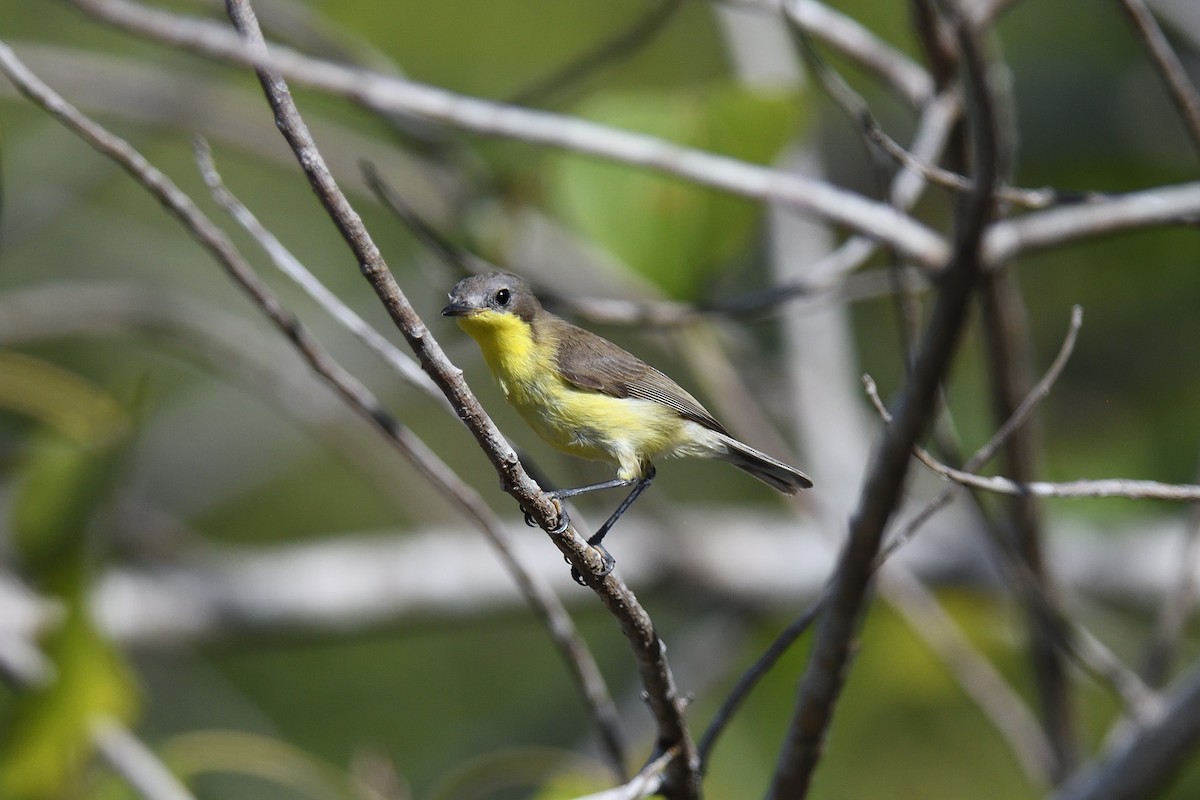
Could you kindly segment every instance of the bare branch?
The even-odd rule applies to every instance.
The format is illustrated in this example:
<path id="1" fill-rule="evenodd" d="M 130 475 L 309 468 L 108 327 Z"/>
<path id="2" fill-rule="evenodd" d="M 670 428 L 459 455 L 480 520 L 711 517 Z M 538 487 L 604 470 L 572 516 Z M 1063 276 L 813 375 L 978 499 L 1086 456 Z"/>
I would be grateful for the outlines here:
<path id="1" fill-rule="evenodd" d="M 1178 560 L 1178 573 L 1174 579 L 1174 588 L 1168 592 L 1161 603 L 1152 638 L 1148 647 L 1143 672 L 1146 681 L 1152 686 L 1160 686 L 1166 681 L 1174 660 L 1179 654 L 1187 622 L 1190 617 L 1196 602 L 1197 579 L 1196 572 L 1200 559 L 1200 503 L 1192 506 L 1189 517 L 1188 530 Z"/>
<path id="2" fill-rule="evenodd" d="M 659 754 L 643 767 L 636 776 L 624 785 L 605 791 L 578 798 L 576 800 L 640 800 L 657 794 L 662 790 L 663 772 L 671 761 L 679 756 L 679 747 L 676 745 Z"/>
<path id="3" fill-rule="evenodd" d="M 997 430 L 988 441 L 969 458 L 962 468 L 967 472 L 976 472 L 990 461 L 1012 434 L 1016 430 L 1026 422 L 1039 402 L 1046 397 L 1064 369 L 1074 348 L 1082 322 L 1083 310 L 1079 305 L 1073 307 L 1068 329 L 1057 355 L 1042 377 L 1033 387 L 1007 420 Z M 903 531 L 895 536 L 881 552 L 880 563 L 889 557 L 914 535 L 915 531 L 935 512 L 952 498 L 954 489 L 949 487 L 940 493 L 910 520 Z"/>
<path id="4" fill-rule="evenodd" d="M 922 448 L 916 454 L 919 460 L 932 471 L 961 485 L 1001 494 L 1053 498 L 1106 498 L 1153 499 L 1180 502 L 1192 502 L 1200 500 L 1200 484 L 1170 484 L 1147 480 L 1122 479 L 1124 478 L 1057 482 L 1034 481 L 1020 482 L 1002 476 L 982 476 L 950 467 L 938 461 Z"/>
<path id="5" fill-rule="evenodd" d="M 276 45 L 261 49 L 247 47 L 231 30 L 207 21 L 172 14 L 122 0 L 72 0 L 73 4 L 97 18 L 149 38 L 241 64 L 274 69 L 293 81 L 355 100 L 374 110 L 413 113 L 485 135 L 506 137 L 598 156 L 658 171 L 754 199 L 777 202 L 802 213 L 809 213 L 881 241 L 920 264 L 943 264 L 950 249 L 939 234 L 892 208 L 820 181 L 678 145 L 656 138 L 549 112 L 530 110 L 460 95 L 407 80 L 317 60 Z"/>
<path id="6" fill-rule="evenodd" d="M 165 766 L 150 749 L 119 722 L 110 718 L 98 718 L 91 722 L 92 739 L 101 757 L 133 790 L 145 800 L 195 800 L 192 794 Z"/>
<path id="7" fill-rule="evenodd" d="M 540 102 L 579 82 L 590 74 L 628 58 L 654 39 L 674 16 L 682 4 L 682 0 L 658 0 L 658 5 L 649 9 L 626 27 L 565 65 L 512 94 L 507 102 L 516 105 L 527 105 Z"/>
<path id="8" fill-rule="evenodd" d="M 450 409 L 445 397 L 419 365 L 368 324 L 329 289 L 289 251 L 225 185 L 213 159 L 211 148 L 204 139 L 197 137 L 193 143 L 194 155 L 202 177 L 216 202 L 230 214 L 255 240 L 271 259 L 278 269 L 299 286 L 332 317 L 353 334 L 395 371 L 400 377 Z"/>
<path id="9" fill-rule="evenodd" d="M 1000 541 L 1010 573 L 1030 602 L 1036 605 L 1036 612 L 1044 618 L 1044 624 L 1053 628 L 1052 640 L 1056 646 L 1073 655 L 1084 668 L 1111 687 L 1124 702 L 1127 709 L 1136 720 L 1144 720 L 1156 713 L 1159 701 L 1155 693 L 1129 669 L 1099 640 L 1081 626 L 1070 622 L 1047 596 L 1044 584 L 1008 542 Z M 890 422 L 891 416 L 883 404 L 874 381 L 868 376 L 864 376 L 864 385 L 877 411 L 885 422 Z M 937 463 L 928 452 L 915 445 L 913 451 L 919 460 Z"/>
<path id="10" fill-rule="evenodd" d="M 1060 788 L 1052 800 L 1139 800 L 1156 796 L 1194 755 L 1196 747 L 1200 744 L 1200 670 L 1194 670 L 1165 698 L 1161 713 L 1152 721 L 1145 724 L 1117 743 L 1103 757 L 1077 773 Z"/>
<path id="11" fill-rule="evenodd" d="M 1192 84 L 1184 68 L 1150 10 L 1142 0 L 1121 0 L 1122 5 L 1130 19 L 1164 82 L 1195 147 L 1200 151 L 1200 94 Z"/>
<path id="12" fill-rule="evenodd" d="M 931 99 L 934 90 L 933 81 L 921 66 L 881 39 L 856 20 L 824 4 L 809 0 L 720 0 L 731 5 L 750 8 L 777 14 L 782 13 L 807 32 L 880 77 L 913 107 L 921 107 Z"/>
<path id="13" fill-rule="evenodd" d="M 999 269 L 1017 256 L 1107 234 L 1154 226 L 1171 225 L 1195 225 L 1200 223 L 1200 182 L 1151 189 L 1100 199 L 1075 205 L 1060 206 L 997 222 L 991 226 L 984 239 L 983 254 L 988 269 Z"/>
<path id="14" fill-rule="evenodd" d="M 976 190 L 966 197 L 952 256 L 944 270 L 937 303 L 898 404 L 894 423 L 886 429 L 875 452 L 832 586 L 829 606 L 821 620 L 790 728 L 769 795 L 774 800 L 805 798 L 820 755 L 833 710 L 842 690 L 873 567 L 887 525 L 897 505 L 907 472 L 908 454 L 929 423 L 941 383 L 964 328 L 970 298 L 981 274 L 980 248 L 984 231 L 993 211 L 996 173 L 993 111 L 982 62 L 966 25 L 960 20 L 955 24 L 973 108 L 970 128 L 976 151 Z"/>

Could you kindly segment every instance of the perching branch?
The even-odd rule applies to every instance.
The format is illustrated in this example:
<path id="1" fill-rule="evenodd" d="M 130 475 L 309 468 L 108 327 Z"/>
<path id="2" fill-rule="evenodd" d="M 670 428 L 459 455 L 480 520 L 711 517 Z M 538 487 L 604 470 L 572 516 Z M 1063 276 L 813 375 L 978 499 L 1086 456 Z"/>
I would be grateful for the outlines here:
<path id="1" fill-rule="evenodd" d="M 426 370 L 451 401 L 496 468 L 504 487 L 546 532 L 557 531 L 564 520 L 560 511 L 523 470 L 518 459 L 464 382 L 459 371 L 451 365 L 395 281 L 380 252 L 325 165 L 281 75 L 260 64 L 256 69 L 280 130 L 295 153 L 315 193 L 359 261 L 360 268 Z M 672 761 L 665 776 L 664 795 L 683 800 L 700 795 L 694 749 L 684 719 L 684 702 L 676 689 L 663 647 L 649 617 L 631 592 L 614 574 L 602 575 L 602 559 L 568 524 L 560 533 L 550 533 L 550 537 L 617 618 L 631 644 L 663 749 L 678 745 L 681 755 Z M 244 0 L 227 0 L 228 14 L 254 53 L 265 54 L 266 46 L 250 5 Z"/>

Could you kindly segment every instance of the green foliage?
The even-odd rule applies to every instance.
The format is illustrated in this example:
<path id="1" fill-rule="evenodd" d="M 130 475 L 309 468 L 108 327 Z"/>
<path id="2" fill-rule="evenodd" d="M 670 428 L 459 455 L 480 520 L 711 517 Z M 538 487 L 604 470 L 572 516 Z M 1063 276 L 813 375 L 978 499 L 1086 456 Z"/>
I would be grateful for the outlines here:
<path id="1" fill-rule="evenodd" d="M 555 211 L 631 268 L 675 298 L 695 298 L 717 271 L 746 246 L 759 212 L 756 204 L 721 191 L 701 187 L 639 168 L 573 155 L 558 155 L 552 163 L 549 195 Z M 656 136 L 681 144 L 761 164 L 769 163 L 798 131 L 804 106 L 798 93 L 760 94 L 725 85 L 680 92 L 607 93 L 589 101 L 578 111 L 581 116 L 603 123 Z"/>
<path id="2" fill-rule="evenodd" d="M 62 797 L 69 787 L 79 786 L 91 747 L 91 724 L 98 717 L 105 716 L 125 720 L 132 716 L 136 706 L 136 694 L 132 678 L 115 648 L 98 634 L 91 623 L 81 602 L 71 602 L 64 625 L 53 633 L 45 643 L 46 652 L 54 666 L 54 681 L 48 686 L 22 694 L 5 726 L 5 737 L 0 743 L 0 797 L 19 800 Z"/>
<path id="3" fill-rule="evenodd" d="M 117 650 L 94 629 L 87 604 L 90 569 L 89 521 L 106 497 L 127 437 L 128 425 L 116 402 L 102 391 L 49 364 L 9 354 L 0 354 L 0 408 L 37 414 L 51 426 L 34 437 L 27 454 L 12 519 L 13 540 L 30 577 L 41 590 L 61 603 L 65 616 L 42 643 L 53 670 L 46 685 L 28 689 L 17 698 L 0 741 L 0 798 L 56 798 L 80 782 L 90 749 L 90 726 L 97 717 L 130 718 L 136 705 L 134 684 Z"/>

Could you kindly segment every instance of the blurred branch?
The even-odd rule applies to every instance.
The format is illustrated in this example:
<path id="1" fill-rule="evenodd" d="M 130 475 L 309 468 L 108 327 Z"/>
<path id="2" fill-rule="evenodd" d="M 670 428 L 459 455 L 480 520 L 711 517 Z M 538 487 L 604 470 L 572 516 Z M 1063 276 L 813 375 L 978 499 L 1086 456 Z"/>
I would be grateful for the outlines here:
<path id="1" fill-rule="evenodd" d="M 1180 652 L 1186 625 L 1196 603 L 1197 578 L 1196 571 L 1200 561 L 1200 503 L 1191 506 L 1187 535 L 1178 558 L 1178 573 L 1174 580 L 1174 588 L 1166 594 L 1160 606 L 1152 638 L 1147 648 L 1143 672 L 1146 682 L 1153 686 L 1163 686 L 1170 673 L 1173 662 Z"/>
<path id="2" fill-rule="evenodd" d="M 699 742 L 702 763 L 707 764 L 717 739 L 750 692 L 798 638 L 806 631 L 830 597 L 827 584 L 816 602 L 779 634 L 764 653 L 739 679 L 722 704 Z M 1057 355 L 1043 376 L 1013 413 L 985 445 L 966 462 L 971 469 L 978 469 L 990 461 L 1009 436 L 1026 421 L 1036 405 L 1044 398 L 1065 367 L 1073 350 L 1082 321 L 1082 308 L 1074 306 L 1067 333 Z M 911 542 L 917 530 L 952 499 L 953 489 L 948 488 L 940 493 L 909 521 L 902 532 L 894 536 L 880 551 L 873 568 L 877 570 L 902 547 Z M 1032 739 L 1022 736 L 1010 743 L 1031 776 L 1044 779 L 1042 749 L 1034 744 L 1040 736 Z M 1000 721 L 1002 731 L 1011 737 L 1019 733 L 1020 724 L 1011 715 Z M 973 685 L 988 682 L 978 667 L 977 674 L 967 678 Z M 1077 563 L 1068 558 L 1067 563 Z"/>
<path id="3" fill-rule="evenodd" d="M 1042 788 L 1052 783 L 1058 767 L 1055 749 L 1026 702 L 998 670 L 977 649 L 929 588 L 909 570 L 888 568 L 881 573 L 880 584 L 891 603 L 941 660 L 949 672 L 1003 738 L 1030 782 Z"/>
<path id="4" fill-rule="evenodd" d="M 925 430 L 936 406 L 939 389 L 965 325 L 970 298 L 982 272 L 981 249 L 984 232 L 995 207 L 992 192 L 996 179 L 994 120 L 984 65 L 965 22 L 958 20 L 955 33 L 961 49 L 971 117 L 970 129 L 976 153 L 975 191 L 967 195 L 962 206 L 952 254 L 943 271 L 937 301 L 907 382 L 898 401 L 894 422 L 886 428 L 874 454 L 833 581 L 829 604 L 820 622 L 787 737 L 769 795 L 773 800 L 797 800 L 806 796 L 823 749 L 823 742 L 844 684 L 875 561 L 887 525 L 898 506 L 909 461 L 909 452 Z"/>
<path id="5" fill-rule="evenodd" d="M 999 516 L 990 527 L 993 536 L 1007 539 L 1015 556 L 1021 559 L 1038 587 L 1036 599 L 1018 592 L 1028 628 L 1029 658 L 1032 666 L 1041 718 L 1054 758 L 1047 776 L 1051 785 L 1057 785 L 1076 767 L 1079 756 L 1078 729 L 1068 660 L 1054 641 L 1055 629 L 1041 612 L 1043 602 L 1052 608 L 1054 620 L 1065 615 L 1043 544 L 1045 529 L 1040 503 L 1029 495 L 1006 497 L 992 513 L 977 495 L 973 497 L 985 517 Z M 1028 396 L 1032 380 L 1030 331 L 1016 270 L 991 271 L 982 279 L 979 293 L 980 323 L 994 421 L 1002 425 Z M 1002 451 L 1002 469 L 1024 481 L 1037 474 L 1041 442 L 1037 425 L 1023 425 L 1014 429 Z"/>
<path id="6" fill-rule="evenodd" d="M 213 158 L 211 149 L 203 138 L 196 138 L 193 143 L 194 155 L 202 177 L 216 202 L 231 215 L 268 255 L 277 268 L 301 288 L 332 317 L 389 365 L 398 376 L 440 402 L 447 410 L 451 409 L 445 397 L 429 377 L 411 357 L 404 353 L 364 320 L 330 290 L 287 249 L 224 184 Z"/>
<path id="7" fill-rule="evenodd" d="M 344 400 L 415 464 L 427 479 L 486 532 L 543 620 L 584 690 L 598 716 L 603 731 L 616 716 L 593 659 L 556 597 L 544 584 L 536 583 L 512 556 L 506 532 L 478 494 L 468 486 L 421 441 L 384 410 L 375 397 L 333 359 L 259 279 L 228 237 L 165 175 L 128 144 L 80 113 L 29 72 L 6 45 L 0 42 L 0 68 L 25 95 L 101 153 L 114 160 L 171 213 L 218 262 L 301 354 L 313 370 L 332 386 Z M 576 536 L 582 549 L 587 545 Z"/>
<path id="8" fill-rule="evenodd" d="M 519 609 L 524 599 L 518 587 L 495 567 L 495 554 L 473 545 L 478 535 L 470 526 L 432 527 L 423 533 L 338 531 L 316 541 L 266 546 L 198 545 L 168 557 L 145 557 L 137 564 L 111 567 L 99 577 L 90 604 L 102 630 L 123 646 L 145 650 L 296 635 L 340 636 L 357 631 L 388 629 L 404 621 L 459 618 Z M 678 555 L 655 545 L 652 526 L 635 518 L 628 520 L 636 580 L 657 585 L 685 579 L 708 595 L 736 605 L 785 613 L 820 594 L 833 559 L 818 530 L 806 526 L 798 537 L 794 518 L 713 509 L 680 517 L 688 532 L 690 548 Z M 1148 607 L 1160 602 L 1176 571 L 1175 559 L 1185 532 L 1137 518 L 1121 528 L 1061 532 L 1049 541 L 1062 566 L 1060 580 L 1065 589 L 1109 602 Z M 930 586 L 967 586 L 988 597 L 999 589 L 987 553 L 967 545 L 961 527 L 953 526 L 913 539 L 897 558 L 904 568 Z M 0 641 L 29 640 L 54 621 L 54 607 L 13 585 L 14 578 L 0 574 L 0 596 L 8 615 Z M 559 558 L 535 538 L 518 539 L 515 552 L 540 579 L 564 590 L 572 586 Z M 567 602 L 581 604 L 588 596 L 577 592 Z M 281 531 L 262 531 L 263 538 Z"/>
<path id="9" fill-rule="evenodd" d="M 999 269 L 1017 256 L 1107 234 L 1154 226 L 1182 224 L 1192 226 L 1200 224 L 1200 182 L 1148 189 L 1122 195 L 1111 196 L 1080 204 L 1056 207 L 997 222 L 991 226 L 984 239 L 983 256 L 988 269 Z"/>
<path id="10" fill-rule="evenodd" d="M 913 107 L 923 107 L 932 97 L 934 89 L 932 79 L 921 66 L 883 40 L 856 20 L 824 4 L 810 0 L 718 0 L 731 5 L 784 15 L 807 32 L 882 79 Z"/>
<path id="11" fill-rule="evenodd" d="M 698 797 L 699 791 L 694 749 L 683 716 L 684 703 L 676 689 L 663 647 L 651 620 L 632 593 L 613 573 L 604 574 L 601 557 L 575 531 L 565 516 L 522 469 L 519 460 L 463 381 L 460 371 L 451 364 L 403 294 L 357 213 L 353 210 L 329 172 L 298 111 L 282 76 L 263 65 L 255 68 L 278 125 L 321 202 L 357 258 L 362 271 L 426 370 L 449 398 L 499 473 L 503 486 L 548 535 L 616 617 L 631 644 L 649 706 L 657 724 L 660 747 L 665 748 L 679 744 L 681 755 L 672 761 L 665 776 L 664 793 L 670 800 Z M 265 54 L 266 46 L 250 5 L 244 0 L 227 0 L 227 12 L 254 52 Z"/>
<path id="12" fill-rule="evenodd" d="M 839 108 L 852 124 L 856 126 L 866 142 L 904 168 L 923 177 L 929 183 L 958 192 L 970 192 L 974 183 L 965 176 L 939 166 L 908 151 L 887 133 L 875 117 L 866 101 L 813 47 L 806 29 L 795 23 L 795 17 L 788 16 L 810 70 L 830 98 Z M 1024 189 L 1000 184 L 995 191 L 997 200 L 1021 207 L 1033 209 L 1044 208 L 1058 201 L 1058 194 L 1052 188 Z M 953 87 L 947 87 L 942 94 L 958 96 Z"/>
<path id="13" fill-rule="evenodd" d="M 563 304 L 584 319 L 603 324 L 664 327 L 683 324 L 708 314 L 748 317 L 763 315 L 799 301 L 818 303 L 845 302 L 890 294 L 894 289 L 895 277 L 882 269 L 852 274 L 879 250 L 879 244 L 870 238 L 855 235 L 807 269 L 805 279 L 778 283 L 759 290 L 696 304 L 667 301 L 630 301 L 604 298 L 562 299 Z M 957 92 L 947 92 L 932 99 L 922 111 L 912 145 L 914 156 L 924 162 L 936 159 L 961 111 L 961 102 Z M 924 175 L 904 168 L 894 177 L 890 191 L 890 203 L 906 211 L 918 200 L 925 185 Z M 902 278 L 907 281 L 921 280 L 921 273 L 913 270 Z"/>
<path id="14" fill-rule="evenodd" d="M 669 763 L 679 756 L 679 749 L 677 744 L 659 754 L 643 767 L 636 776 L 624 785 L 605 791 L 577 798 L 577 800 L 638 800 L 658 794 L 662 787 L 662 773 Z"/>
<path id="15" fill-rule="evenodd" d="M 1070 621 L 1047 594 L 1046 587 L 1011 542 L 1001 540 L 1009 571 L 1048 630 L 1047 636 L 1055 645 L 1076 658 L 1079 664 L 1111 687 L 1123 701 L 1128 711 L 1137 720 L 1146 719 L 1154 713 L 1158 703 L 1157 696 L 1102 643 L 1081 626 Z M 891 417 L 880 398 L 874 380 L 864 375 L 864 385 L 876 409 L 885 422 L 890 423 Z M 936 463 L 924 448 L 914 445 L 913 452 L 920 461 Z"/>
<path id="16" fill-rule="evenodd" d="M 1142 0 L 1120 0 L 1122 5 L 1166 86 L 1195 147 L 1200 153 L 1200 96 L 1152 13 Z"/>
<path id="17" fill-rule="evenodd" d="M 997 430 L 985 444 L 981 447 L 964 463 L 963 471 L 975 473 L 989 462 L 1013 433 L 1027 421 L 1038 403 L 1046 397 L 1064 369 L 1074 349 L 1082 322 L 1083 308 L 1077 305 L 1073 307 L 1067 332 L 1056 356 L 1043 375 L 1009 417 Z M 906 525 L 902 532 L 894 536 L 882 550 L 880 558 L 881 562 L 892 555 L 896 549 L 903 545 L 930 516 L 951 500 L 955 491 L 954 487 L 947 487 L 925 505 Z M 868 384 L 868 392 L 873 398 L 878 396 L 871 380 Z"/>
<path id="18" fill-rule="evenodd" d="M 112 770 L 117 774 L 139 795 L 146 800 L 194 800 L 193 796 L 186 788 L 166 767 L 149 748 L 120 723 L 110 717 L 92 720 L 92 738 L 99 754 Z"/>
<path id="19" fill-rule="evenodd" d="M 1179 681 L 1164 700 L 1161 712 L 1151 721 L 1145 723 L 1113 745 L 1106 754 L 1075 774 L 1053 795 L 1053 800 L 1139 800 L 1158 796 L 1170 781 L 1193 757 L 1200 740 L 1200 669 L 1194 669 L 1191 673 Z"/>
<path id="20" fill-rule="evenodd" d="M 172 14 L 123 0 L 70 0 L 76 7 L 99 19 L 148 38 L 240 64 L 273 69 L 294 81 L 357 101 L 374 110 L 411 112 L 481 134 L 504 137 L 580 152 L 662 172 L 750 198 L 781 203 L 801 213 L 809 213 L 877 239 L 924 266 L 944 263 L 949 249 L 940 235 L 895 209 L 824 182 L 674 144 L 658 138 L 597 124 L 575 117 L 517 107 L 456 94 L 403 79 L 313 59 L 277 45 L 250 48 L 227 28 L 208 21 Z"/>
<path id="21" fill-rule="evenodd" d="M 657 4 L 627 26 L 580 56 L 541 78 L 532 82 L 512 94 L 506 102 L 515 105 L 530 105 L 543 102 L 602 68 L 629 58 L 649 43 L 660 33 L 682 5 L 682 0 L 657 0 Z"/>

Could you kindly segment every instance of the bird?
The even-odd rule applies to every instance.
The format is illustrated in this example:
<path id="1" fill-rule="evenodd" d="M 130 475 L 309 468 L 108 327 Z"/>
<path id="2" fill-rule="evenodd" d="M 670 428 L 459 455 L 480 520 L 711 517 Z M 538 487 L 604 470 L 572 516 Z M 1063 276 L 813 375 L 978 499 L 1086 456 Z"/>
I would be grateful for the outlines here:
<path id="1" fill-rule="evenodd" d="M 509 272 L 491 272 L 462 278 L 453 288 L 441 315 L 455 318 L 460 328 L 477 342 L 487 365 L 506 400 L 541 438 L 560 451 L 582 458 L 608 462 L 616 467 L 616 479 L 579 487 L 546 492 L 557 500 L 605 489 L 632 487 L 628 495 L 588 541 L 603 557 L 602 576 L 614 569 L 615 561 L 601 543 L 606 534 L 655 478 L 655 457 L 704 457 L 726 461 L 784 494 L 793 495 L 814 485 L 805 473 L 734 438 L 699 401 L 668 376 L 607 339 L 546 311 L 525 279 Z M 584 583 L 576 570 L 572 571 L 577 582 Z"/>

